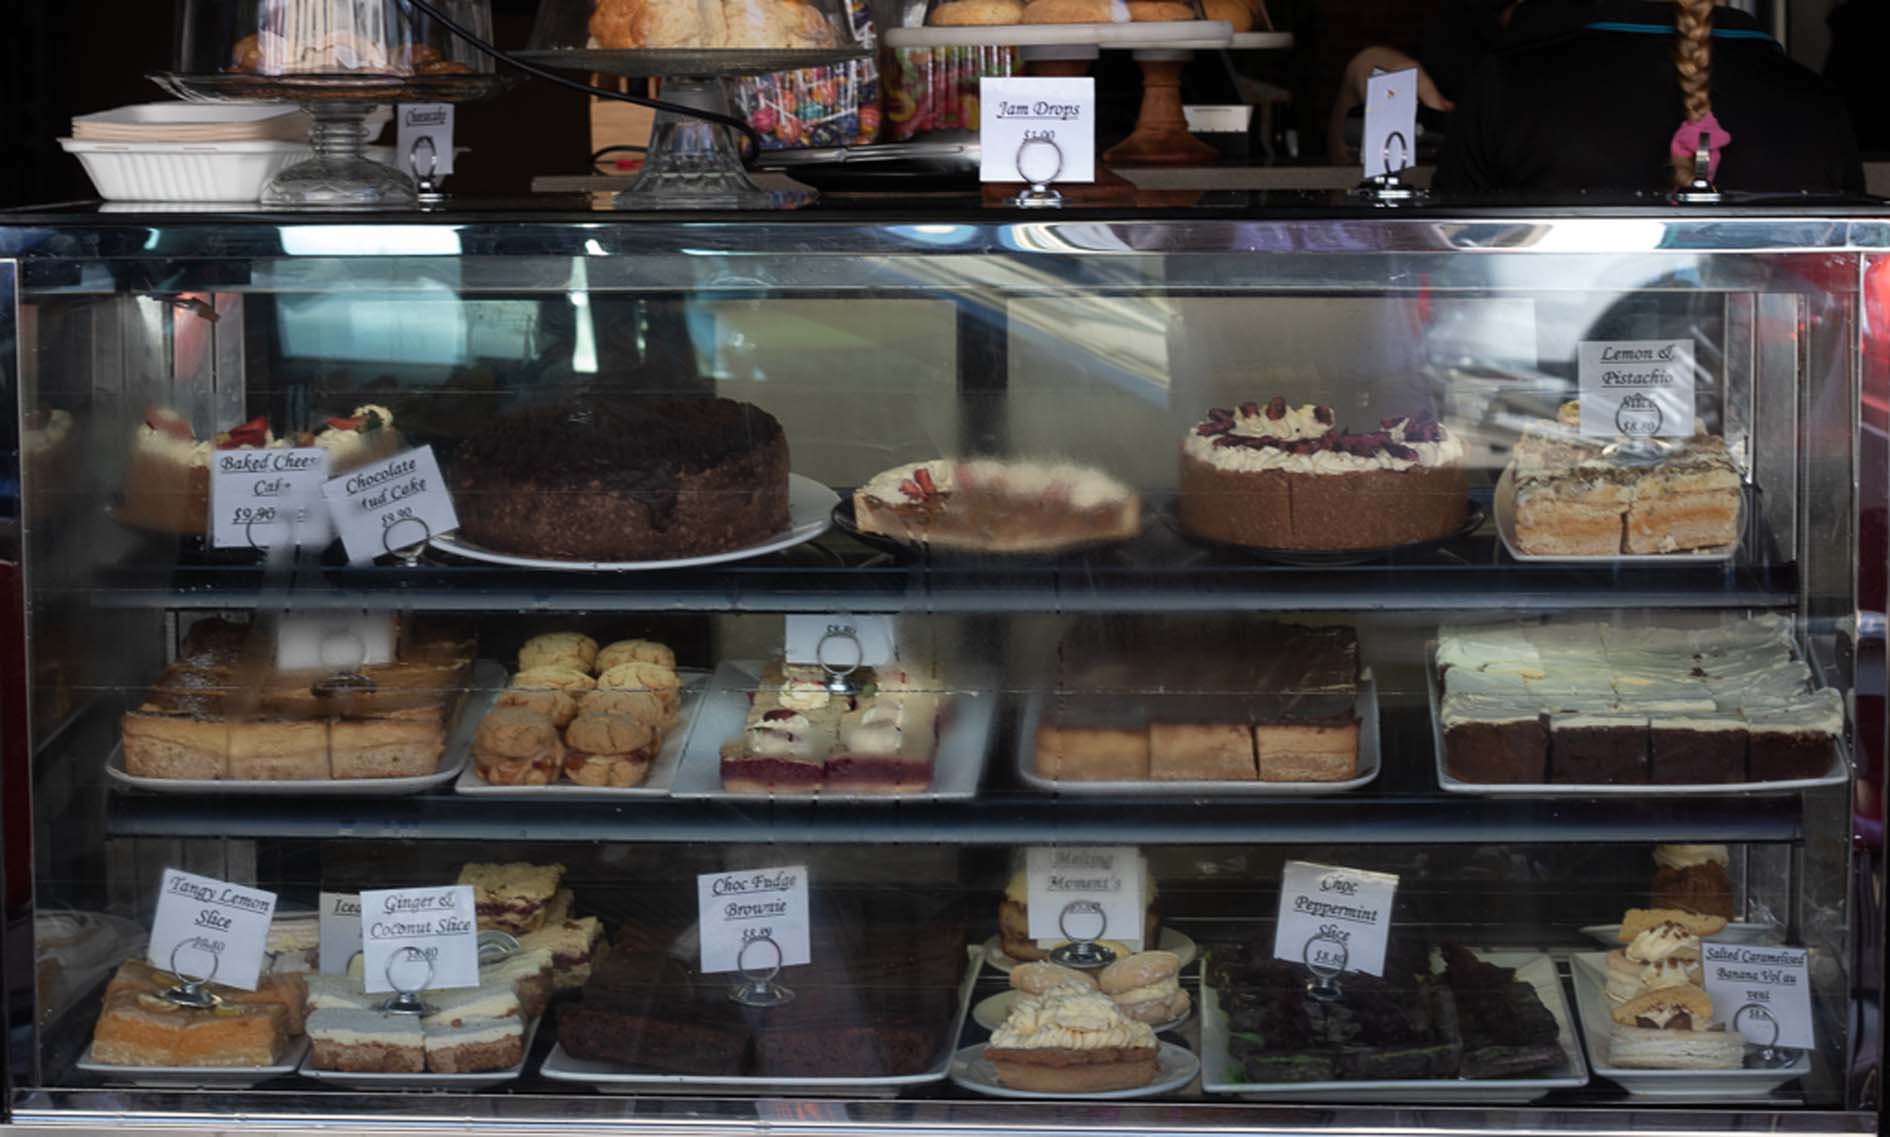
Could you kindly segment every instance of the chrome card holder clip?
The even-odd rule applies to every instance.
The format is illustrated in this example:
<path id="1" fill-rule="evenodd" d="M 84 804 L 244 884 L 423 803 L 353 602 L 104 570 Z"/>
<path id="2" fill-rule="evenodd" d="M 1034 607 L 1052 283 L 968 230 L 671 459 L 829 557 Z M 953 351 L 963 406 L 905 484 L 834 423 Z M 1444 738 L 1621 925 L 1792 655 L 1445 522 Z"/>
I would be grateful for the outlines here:
<path id="1" fill-rule="evenodd" d="M 409 165 L 417 184 L 416 202 L 423 209 L 438 209 L 446 203 L 447 197 L 440 184 L 438 171 L 439 157 L 435 143 L 430 136 L 422 135 L 415 139 L 408 156 Z"/>
<path id="2" fill-rule="evenodd" d="M 1058 928 L 1067 941 L 1050 952 L 1049 959 L 1058 964 L 1080 970 L 1098 970 L 1116 961 L 1116 952 L 1098 943 L 1107 931 L 1107 917 L 1101 906 L 1093 901 L 1075 900 L 1066 905 L 1058 915 Z M 1096 917 L 1096 928 L 1092 935 L 1085 937 L 1073 933 L 1069 926 L 1072 915 Z"/>
<path id="3" fill-rule="evenodd" d="M 383 1013 L 405 1015 L 426 1015 L 434 1009 L 423 1001 L 421 994 L 431 983 L 435 974 L 434 958 L 418 947 L 407 945 L 390 954 L 384 972 L 388 984 L 395 992 L 379 1007 Z M 396 964 L 416 958 L 425 964 L 425 975 L 419 986 L 407 987 L 395 978 Z"/>
<path id="4" fill-rule="evenodd" d="M 729 999 L 745 1007 L 764 1009 L 783 1005 L 795 999 L 795 992 L 775 981 L 783 969 L 784 953 L 777 941 L 765 934 L 746 941 L 738 953 L 736 966 L 743 980 L 729 990 Z M 774 951 L 774 961 L 767 969 L 751 969 L 746 960 L 750 949 L 761 944 L 765 944 Z"/>
<path id="5" fill-rule="evenodd" d="M 1763 1068 L 1785 1067 L 1796 1060 L 1798 1051 L 1777 1045 L 1783 1026 L 1769 1009 L 1759 1003 L 1748 1003 L 1741 1006 L 1732 1016 L 1728 1029 L 1741 1034 L 1740 1019 L 1748 1015 L 1772 1026 L 1769 1042 L 1762 1044 L 1748 1042 L 1749 1051 L 1757 1051 L 1749 1055 L 1748 1064 Z"/>
<path id="6" fill-rule="evenodd" d="M 1337 1002 L 1343 994 L 1337 979 L 1345 970 L 1349 962 L 1349 949 L 1344 941 L 1333 935 L 1321 933 L 1309 938 L 1302 950 L 1302 960 L 1313 976 L 1307 987 L 1308 996 L 1318 1002 Z M 1314 945 L 1328 945 L 1316 949 Z"/>
<path id="7" fill-rule="evenodd" d="M 218 1006 L 223 1000 L 207 988 L 216 975 L 220 962 L 220 955 L 209 947 L 208 943 L 199 936 L 176 942 L 170 954 L 169 971 L 179 983 L 160 992 L 160 997 L 177 1006 L 193 1009 L 209 1009 Z M 210 972 L 198 977 L 189 976 L 179 967 L 178 958 L 180 951 L 187 947 L 199 949 L 210 957 Z"/>
<path id="8" fill-rule="evenodd" d="M 1385 174 L 1367 176 L 1352 192 L 1354 196 L 1367 198 L 1375 204 L 1387 206 L 1416 203 L 1428 195 L 1425 190 L 1401 180 L 1398 171 L 1411 165 L 1412 152 L 1408 141 L 1401 131 L 1393 131 L 1387 135 L 1382 155 Z M 1393 164 L 1394 142 L 1401 164 Z"/>
<path id="9" fill-rule="evenodd" d="M 830 627 L 816 643 L 815 659 L 828 677 L 826 687 L 829 692 L 836 695 L 846 695 L 854 693 L 858 688 L 852 676 L 863 666 L 864 649 L 856 632 L 851 627 Z M 838 664 L 828 661 L 827 652 L 828 641 L 851 641 L 853 657 L 850 663 Z"/>
<path id="10" fill-rule="evenodd" d="M 1022 209 L 1062 208 L 1064 201 L 1063 195 L 1052 187 L 1064 169 L 1064 154 L 1053 140 L 1045 138 L 1027 138 L 1020 144 L 1016 156 L 1016 167 L 1021 180 L 1026 183 L 1026 188 L 1013 199 L 1015 205 Z"/>
<path id="11" fill-rule="evenodd" d="M 1712 204 L 1721 202 L 1724 198 L 1710 179 L 1711 159 L 1710 138 L 1708 132 L 1701 130 L 1694 154 L 1692 178 L 1688 186 L 1675 192 L 1674 198 L 1677 202 L 1685 204 Z"/>

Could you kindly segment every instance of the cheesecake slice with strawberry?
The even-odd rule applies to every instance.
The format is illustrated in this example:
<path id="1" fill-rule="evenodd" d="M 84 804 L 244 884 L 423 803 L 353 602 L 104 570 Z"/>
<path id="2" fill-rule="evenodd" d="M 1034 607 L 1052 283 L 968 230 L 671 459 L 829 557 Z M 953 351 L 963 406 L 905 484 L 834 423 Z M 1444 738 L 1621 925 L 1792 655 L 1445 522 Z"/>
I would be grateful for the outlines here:
<path id="1" fill-rule="evenodd" d="M 392 412 L 381 405 L 365 405 L 355 408 L 349 416 L 328 419 L 314 439 L 314 444 L 329 451 L 329 473 L 339 475 L 391 456 L 405 447 L 402 436 L 395 427 Z"/>
<path id="2" fill-rule="evenodd" d="M 856 523 L 861 530 L 917 545 L 966 552 L 1048 554 L 1133 537 L 1140 529 L 1140 498 L 1132 489 L 1100 470 L 1070 462 L 1051 460 L 978 458 L 972 459 L 938 459 L 886 469 L 853 492 Z"/>
<path id="3" fill-rule="evenodd" d="M 271 430 L 267 416 L 258 416 L 205 440 L 198 439 L 187 418 L 172 408 L 154 407 L 147 411 L 134 437 L 124 483 L 123 502 L 116 515 L 124 522 L 138 528 L 173 534 L 204 535 L 209 525 L 209 475 L 211 455 L 216 450 L 276 448 L 290 444 L 290 440 L 278 439 Z"/>

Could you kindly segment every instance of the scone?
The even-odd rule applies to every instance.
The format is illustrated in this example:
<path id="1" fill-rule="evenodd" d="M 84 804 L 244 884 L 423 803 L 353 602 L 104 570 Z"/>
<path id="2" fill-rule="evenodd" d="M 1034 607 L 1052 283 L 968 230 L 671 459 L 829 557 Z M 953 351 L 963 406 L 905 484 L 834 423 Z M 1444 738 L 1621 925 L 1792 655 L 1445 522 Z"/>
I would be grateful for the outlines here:
<path id="1" fill-rule="evenodd" d="M 1190 995 L 1179 986 L 1180 959 L 1175 953 L 1157 950 L 1138 953 L 1117 960 L 1102 970 L 1097 979 L 1098 988 L 1113 1000 L 1126 1018 L 1151 1025 L 1169 1022 L 1188 1016 L 1191 1008 Z"/>
<path id="2" fill-rule="evenodd" d="M 563 764 L 564 748 L 558 729 L 548 716 L 523 707 L 499 707 L 488 713 L 476 731 L 473 748 L 473 758 L 479 774 L 489 783 L 496 785 L 549 785 L 557 779 Z"/>
<path id="3" fill-rule="evenodd" d="M 1204 0 L 1203 6 L 1207 20 L 1228 22 L 1236 34 L 1251 31 L 1255 21 L 1255 8 L 1251 0 Z"/>
<path id="4" fill-rule="evenodd" d="M 943 0 L 927 15 L 927 23 L 931 26 L 972 26 L 1015 25 L 1023 22 L 1024 5 L 1022 0 Z"/>
<path id="5" fill-rule="evenodd" d="M 578 700 L 578 715 L 625 715 L 648 723 L 657 730 L 666 730 L 671 723 L 671 716 L 665 711 L 661 701 L 653 692 L 646 690 L 622 690 L 605 688 L 584 693 Z"/>
<path id="6" fill-rule="evenodd" d="M 566 667 L 589 674 L 599 649 L 595 641 L 588 636 L 578 633 L 565 632 L 544 634 L 532 638 L 521 647 L 518 657 L 518 667 L 521 672 L 540 667 Z"/>
<path id="7" fill-rule="evenodd" d="M 674 671 L 677 664 L 673 650 L 663 643 L 642 639 L 629 639 L 614 642 L 602 649 L 597 655 L 593 665 L 594 671 L 600 675 L 623 663 L 636 662 L 654 663 Z"/>
<path id="8" fill-rule="evenodd" d="M 680 706 L 680 679 L 675 671 L 657 664 L 639 661 L 632 661 L 615 666 L 598 677 L 598 686 L 605 689 L 650 691 L 659 700 L 666 714 L 674 715 Z"/>
<path id="9" fill-rule="evenodd" d="M 641 785 L 647 777 L 661 737 L 649 723 L 627 715 L 594 714 L 579 717 L 571 723 L 565 734 L 564 773 L 573 781 L 581 785 L 625 788 Z"/>
<path id="10" fill-rule="evenodd" d="M 1097 979 L 1088 973 L 1047 961 L 1037 961 L 1018 964 L 1010 972 L 1010 986 L 1029 995 L 1041 995 L 1058 986 L 1073 986 L 1091 989 L 1097 989 Z"/>

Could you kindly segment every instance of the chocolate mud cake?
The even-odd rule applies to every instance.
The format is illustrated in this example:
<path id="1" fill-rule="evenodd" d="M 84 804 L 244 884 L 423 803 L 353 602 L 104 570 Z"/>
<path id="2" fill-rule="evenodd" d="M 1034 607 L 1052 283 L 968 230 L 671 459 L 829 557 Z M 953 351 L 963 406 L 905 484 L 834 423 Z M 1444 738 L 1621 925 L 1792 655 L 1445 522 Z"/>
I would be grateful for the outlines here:
<path id="1" fill-rule="evenodd" d="M 1817 777 L 1829 771 L 1844 724 L 1843 698 L 1833 689 L 1812 689 L 1810 669 L 1794 655 L 1792 623 L 1783 616 L 1764 614 L 1748 618 L 1715 618 L 1674 626 L 1628 626 L 1575 621 L 1529 625 L 1444 626 L 1435 656 L 1442 681 L 1440 712 L 1446 771 L 1460 780 L 1479 783 L 1574 784 L 1731 784 Z"/>
<path id="2" fill-rule="evenodd" d="M 723 398 L 595 397 L 571 405 L 533 407 L 503 415 L 464 444 L 453 457 L 448 475 L 465 539 L 504 553 L 581 560 L 620 561 L 659 560 L 720 553 L 761 542 L 788 529 L 788 446 L 778 421 L 755 406 Z"/>
<path id="3" fill-rule="evenodd" d="M 1058 644 L 1051 690 L 1045 695 L 1036 738 L 1036 770 L 1040 776 L 1062 780 L 1239 781 L 1343 781 L 1356 776 L 1359 724 L 1355 707 L 1360 683 L 1356 634 L 1351 628 L 1307 626 L 1247 620 L 1166 617 L 1076 621 Z"/>
<path id="4" fill-rule="evenodd" d="M 1333 408 L 1322 405 L 1289 406 L 1278 396 L 1265 405 L 1251 401 L 1234 408 L 1215 408 L 1189 431 L 1181 447 L 1179 517 L 1187 532 L 1221 543 L 1263 548 L 1306 550 L 1368 549 L 1406 544 L 1446 536 L 1463 524 L 1468 513 L 1463 444 L 1435 419 L 1423 413 L 1383 418 L 1375 430 L 1355 432 L 1339 424 Z"/>

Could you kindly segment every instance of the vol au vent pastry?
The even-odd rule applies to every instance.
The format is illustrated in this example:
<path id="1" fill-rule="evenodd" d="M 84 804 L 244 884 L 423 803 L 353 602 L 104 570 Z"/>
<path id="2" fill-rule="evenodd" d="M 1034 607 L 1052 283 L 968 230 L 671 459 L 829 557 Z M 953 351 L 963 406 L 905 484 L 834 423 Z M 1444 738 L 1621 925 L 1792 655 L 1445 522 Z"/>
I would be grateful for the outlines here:
<path id="1" fill-rule="evenodd" d="M 1343 550 L 1396 546 L 1447 536 L 1463 524 L 1468 512 L 1463 442 L 1433 417 L 1420 413 L 1382 418 L 1377 430 L 1354 432 L 1340 423 L 1332 406 L 1290 406 L 1279 396 L 1265 404 L 1249 401 L 1232 408 L 1214 408 L 1188 432 L 1181 446 L 1178 508 L 1181 525 L 1190 533 L 1220 543 L 1250 547 L 1301 550 Z"/>
<path id="2" fill-rule="evenodd" d="M 1618 1067 L 1654 1069 L 1732 1069 L 1742 1065 L 1745 1045 L 1744 1037 L 1716 1020 L 1713 1001 L 1704 989 L 1687 983 L 1650 990 L 1611 1009 L 1610 1060 Z"/>
<path id="3" fill-rule="evenodd" d="M 1606 993 L 1615 1003 L 1625 1002 L 1651 990 L 1701 981 L 1701 940 L 1722 931 L 1726 920 L 1669 909 L 1633 909 L 1626 914 L 1617 937 L 1625 946 L 1608 954 L 1606 962 Z"/>
<path id="4" fill-rule="evenodd" d="M 1057 986 L 1040 995 L 1019 999 L 983 1051 L 1002 1085 L 1015 1089 L 1065 1093 L 1097 1092 L 1135 1088 L 1152 1083 L 1158 1072 L 1158 1044 L 1149 1024 L 1129 1019 L 1109 996 L 1079 985 Z"/>
<path id="5" fill-rule="evenodd" d="M 921 545 L 957 550 L 1011 553 L 1051 553 L 1098 542 L 1132 538 L 1140 529 L 1140 497 L 1128 486 L 1100 470 L 1070 462 L 979 458 L 958 460 L 942 459 L 895 467 L 877 474 L 853 493 L 856 522 L 861 530 Z"/>

